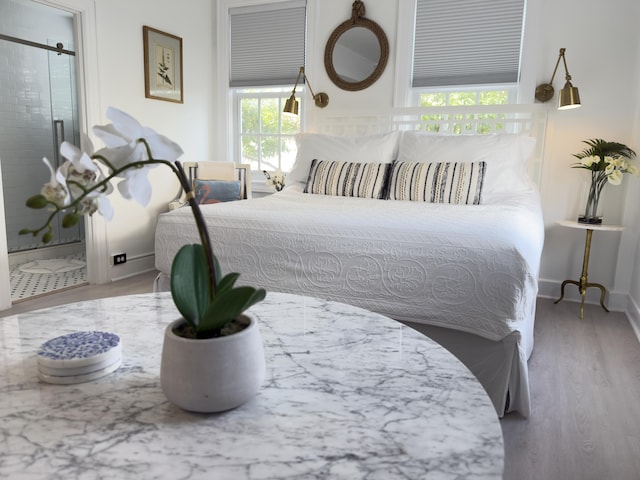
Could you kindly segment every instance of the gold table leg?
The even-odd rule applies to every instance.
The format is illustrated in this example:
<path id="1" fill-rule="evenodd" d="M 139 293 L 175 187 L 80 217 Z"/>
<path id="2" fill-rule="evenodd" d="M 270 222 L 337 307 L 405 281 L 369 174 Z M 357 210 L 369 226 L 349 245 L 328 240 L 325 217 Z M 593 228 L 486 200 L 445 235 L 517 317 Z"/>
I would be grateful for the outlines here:
<path id="1" fill-rule="evenodd" d="M 564 296 L 564 289 L 566 284 L 572 284 L 577 286 L 581 295 L 580 314 L 580 319 L 584 319 L 584 305 L 587 289 L 591 287 L 599 288 L 601 291 L 600 304 L 605 311 L 610 312 L 604 304 L 606 289 L 601 283 L 588 283 L 588 267 L 593 229 L 587 229 L 583 261 L 582 273 L 579 281 L 571 280 L 564 280 L 561 286 L 561 297 L 553 303 L 556 304 L 562 300 Z"/>

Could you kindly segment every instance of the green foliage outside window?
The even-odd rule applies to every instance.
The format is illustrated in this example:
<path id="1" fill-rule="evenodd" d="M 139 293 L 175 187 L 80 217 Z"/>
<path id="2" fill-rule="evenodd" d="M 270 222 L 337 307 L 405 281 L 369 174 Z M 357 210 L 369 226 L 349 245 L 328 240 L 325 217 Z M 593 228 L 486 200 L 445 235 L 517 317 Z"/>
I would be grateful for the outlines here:
<path id="1" fill-rule="evenodd" d="M 251 164 L 252 170 L 272 170 L 281 169 L 286 172 L 291 168 L 295 154 L 295 144 L 294 135 L 300 132 L 300 116 L 283 115 L 282 111 L 288 94 L 285 98 L 281 92 L 274 92 L 273 96 L 267 96 L 261 94 L 251 98 L 250 92 L 242 95 L 240 99 L 240 133 L 242 162 Z"/>
<path id="2" fill-rule="evenodd" d="M 473 91 L 469 90 L 456 92 L 432 92 L 420 94 L 420 107 L 427 107 L 490 105 L 500 105 L 508 103 L 508 90 Z M 494 121 L 504 117 L 504 115 L 492 114 L 484 114 L 470 115 L 465 118 L 457 114 L 453 119 L 450 119 L 448 114 L 435 114 L 421 116 L 424 126 L 424 130 L 431 132 L 439 132 L 441 122 L 449 120 L 453 120 L 452 132 L 456 134 L 467 133 L 489 133 L 502 130 L 504 126 Z M 484 119 L 491 122 L 478 122 Z"/>

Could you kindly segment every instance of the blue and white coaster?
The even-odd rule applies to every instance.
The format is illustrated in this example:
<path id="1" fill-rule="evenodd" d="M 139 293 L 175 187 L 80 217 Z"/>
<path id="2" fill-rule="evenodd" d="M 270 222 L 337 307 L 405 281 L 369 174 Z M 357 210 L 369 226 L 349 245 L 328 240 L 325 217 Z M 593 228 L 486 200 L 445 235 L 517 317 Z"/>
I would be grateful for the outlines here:
<path id="1" fill-rule="evenodd" d="M 104 368 L 78 375 L 55 376 L 46 374 L 40 370 L 38 372 L 38 376 L 41 381 L 54 384 L 76 384 L 91 381 L 107 375 L 118 369 L 121 364 L 121 359 L 118 359 L 116 362 Z"/>
<path id="2" fill-rule="evenodd" d="M 119 336 L 110 332 L 90 331 L 82 331 L 69 334 L 54 338 L 42 344 L 37 354 L 39 375 L 42 380 L 52 383 L 78 383 L 94 379 L 112 372 L 121 364 L 121 342 Z M 53 379 L 60 379 L 67 376 L 67 381 L 49 381 Z"/>

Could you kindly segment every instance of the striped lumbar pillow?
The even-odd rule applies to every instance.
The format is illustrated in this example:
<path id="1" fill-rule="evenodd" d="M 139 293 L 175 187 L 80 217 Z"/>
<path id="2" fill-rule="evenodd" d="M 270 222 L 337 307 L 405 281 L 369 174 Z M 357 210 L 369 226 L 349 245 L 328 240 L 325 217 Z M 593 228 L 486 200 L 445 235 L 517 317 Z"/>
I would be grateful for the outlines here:
<path id="1" fill-rule="evenodd" d="M 388 199 L 393 200 L 406 200 L 436 203 L 465 204 L 480 204 L 482 190 L 487 163 L 483 162 L 430 163 L 412 162 L 397 162 L 393 164 L 388 190 Z"/>
<path id="2" fill-rule="evenodd" d="M 380 199 L 384 197 L 387 175 L 392 163 L 358 163 L 339 161 L 330 161 L 313 159 L 304 193 L 340 196 L 370 198 Z"/>

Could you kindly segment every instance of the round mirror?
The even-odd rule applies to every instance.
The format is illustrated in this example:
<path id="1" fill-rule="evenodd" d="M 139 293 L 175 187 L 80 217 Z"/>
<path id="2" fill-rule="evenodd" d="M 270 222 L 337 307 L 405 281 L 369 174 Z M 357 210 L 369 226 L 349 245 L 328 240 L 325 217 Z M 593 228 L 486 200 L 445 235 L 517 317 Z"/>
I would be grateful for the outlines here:
<path id="1" fill-rule="evenodd" d="M 352 18 L 342 23 L 332 32 L 325 49 L 325 67 L 328 75 L 335 85 L 344 90 L 355 91 L 365 89 L 374 83 L 380 76 L 384 70 L 388 57 L 388 43 L 385 33 L 377 23 L 356 14 L 354 9 L 354 14 Z M 360 14 L 365 13 L 361 9 Z"/>

